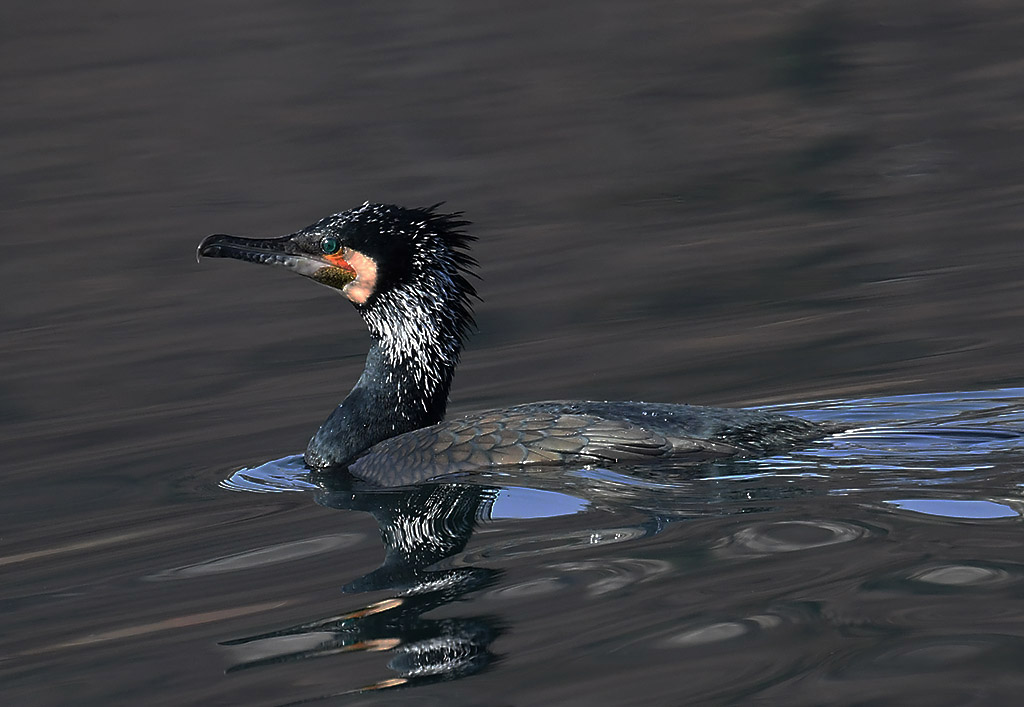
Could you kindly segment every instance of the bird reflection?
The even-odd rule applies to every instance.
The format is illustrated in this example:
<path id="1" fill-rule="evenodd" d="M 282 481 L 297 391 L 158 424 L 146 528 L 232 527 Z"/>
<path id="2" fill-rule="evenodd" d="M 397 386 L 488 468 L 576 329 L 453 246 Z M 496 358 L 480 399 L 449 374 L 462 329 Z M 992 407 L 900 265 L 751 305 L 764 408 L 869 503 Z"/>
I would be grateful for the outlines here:
<path id="1" fill-rule="evenodd" d="M 531 471 L 529 487 L 464 482 L 422 483 L 415 486 L 380 488 L 341 472 L 309 472 L 298 458 L 290 458 L 234 474 L 228 488 L 297 488 L 314 490 L 318 504 L 337 510 L 366 512 L 377 520 L 386 553 L 380 567 L 342 586 L 345 593 L 389 592 L 391 596 L 346 613 L 221 643 L 226 646 L 243 647 L 244 659 L 227 669 L 234 672 L 256 667 L 360 651 L 390 653 L 388 667 L 395 676 L 351 691 L 358 692 L 397 688 L 469 676 L 493 666 L 499 657 L 489 648 L 506 628 L 498 617 L 487 615 L 427 619 L 424 614 L 498 582 L 501 570 L 467 565 L 465 553 L 457 563 L 450 559 L 463 553 L 479 522 L 510 517 L 525 518 L 582 513 L 590 509 L 602 509 L 618 521 L 611 527 L 595 527 L 588 522 L 584 529 L 544 538 L 543 546 L 567 548 L 581 541 L 589 545 L 632 540 L 657 534 L 672 522 L 713 514 L 767 511 L 779 499 L 810 492 L 801 486 L 761 479 L 734 489 L 729 481 L 739 469 L 724 465 L 699 467 L 701 474 L 681 482 L 635 468 L 629 476 L 597 469 L 579 469 L 573 477 L 586 483 L 567 495 L 564 471 L 548 476 Z M 530 553 L 537 538 L 530 536 L 524 541 Z"/>
<path id="2" fill-rule="evenodd" d="M 310 659 L 357 651 L 390 651 L 389 667 L 397 676 L 359 688 L 356 692 L 394 688 L 464 677 L 484 670 L 498 659 L 489 646 L 502 632 L 501 622 L 493 615 L 424 620 L 423 614 L 497 582 L 499 570 L 476 567 L 440 567 L 441 563 L 464 549 L 480 517 L 486 517 L 499 491 L 495 487 L 466 484 L 426 484 L 404 489 L 383 489 L 366 486 L 348 476 L 335 474 L 316 479 L 320 490 L 316 501 L 328 508 L 369 512 L 378 522 L 386 553 L 381 567 L 343 586 L 342 591 L 352 594 L 381 591 L 393 591 L 393 596 L 350 612 L 260 634 L 221 642 L 226 646 L 249 646 L 257 656 L 228 668 L 228 673 L 271 664 Z"/>

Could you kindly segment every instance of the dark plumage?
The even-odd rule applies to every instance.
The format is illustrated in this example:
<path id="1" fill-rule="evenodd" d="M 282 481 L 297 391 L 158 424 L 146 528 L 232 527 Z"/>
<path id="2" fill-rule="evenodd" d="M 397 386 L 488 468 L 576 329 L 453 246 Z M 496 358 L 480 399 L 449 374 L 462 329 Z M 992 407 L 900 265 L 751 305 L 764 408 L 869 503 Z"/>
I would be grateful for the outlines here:
<path id="1" fill-rule="evenodd" d="M 488 411 L 442 423 L 452 378 L 467 334 L 474 325 L 470 301 L 477 295 L 467 277 L 476 263 L 466 250 L 475 238 L 465 233 L 461 214 L 439 214 L 435 207 L 420 209 L 369 203 L 353 210 L 336 214 L 288 236 L 271 239 L 250 239 L 221 235 L 208 236 L 199 246 L 198 256 L 227 257 L 286 267 L 340 291 L 355 304 L 373 339 L 363 374 L 345 400 L 334 410 L 310 441 L 304 458 L 312 468 L 347 467 L 355 476 L 384 485 L 410 484 L 447 473 L 476 470 L 499 465 L 632 462 L 670 458 L 696 462 L 717 457 L 767 453 L 790 448 L 837 431 L 838 427 L 765 412 L 637 402 L 544 402 Z"/>

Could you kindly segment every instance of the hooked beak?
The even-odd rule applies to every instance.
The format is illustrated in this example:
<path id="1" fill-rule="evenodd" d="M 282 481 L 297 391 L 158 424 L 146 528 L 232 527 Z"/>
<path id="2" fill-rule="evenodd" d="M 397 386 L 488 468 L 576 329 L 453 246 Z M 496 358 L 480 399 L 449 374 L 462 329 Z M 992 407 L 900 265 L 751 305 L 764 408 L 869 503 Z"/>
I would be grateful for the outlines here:
<path id="1" fill-rule="evenodd" d="M 261 264 L 283 267 L 339 290 L 356 278 L 356 273 L 343 259 L 335 257 L 328 261 L 326 257 L 316 256 L 300 251 L 296 246 L 292 235 L 267 239 L 254 239 L 221 234 L 215 234 L 207 237 L 201 242 L 197 250 L 197 262 L 203 257 L 236 259 Z"/>

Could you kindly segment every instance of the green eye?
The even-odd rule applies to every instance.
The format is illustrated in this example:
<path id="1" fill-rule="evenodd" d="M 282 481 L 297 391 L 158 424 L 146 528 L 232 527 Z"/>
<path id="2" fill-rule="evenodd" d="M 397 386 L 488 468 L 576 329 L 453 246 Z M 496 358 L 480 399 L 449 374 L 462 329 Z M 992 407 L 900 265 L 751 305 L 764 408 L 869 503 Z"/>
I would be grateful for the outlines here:
<path id="1" fill-rule="evenodd" d="M 340 244 L 337 238 L 328 236 L 323 238 L 321 241 L 321 248 L 323 253 L 329 255 L 337 253 L 340 249 Z"/>

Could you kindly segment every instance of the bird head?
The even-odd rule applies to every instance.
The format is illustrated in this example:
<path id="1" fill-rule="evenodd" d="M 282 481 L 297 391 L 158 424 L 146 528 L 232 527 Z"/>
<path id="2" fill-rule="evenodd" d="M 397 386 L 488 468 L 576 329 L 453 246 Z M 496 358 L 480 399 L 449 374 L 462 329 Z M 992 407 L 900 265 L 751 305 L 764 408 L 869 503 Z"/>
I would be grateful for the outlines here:
<path id="1" fill-rule="evenodd" d="M 463 276 L 476 262 L 464 251 L 473 237 L 458 230 L 469 223 L 458 219 L 461 214 L 438 214 L 435 208 L 409 209 L 393 205 L 366 203 L 360 207 L 326 217 L 294 233 L 282 237 L 257 239 L 220 234 L 207 236 L 198 247 L 197 256 L 229 258 L 285 268 L 339 291 L 359 308 L 369 308 L 390 292 L 405 290 L 429 292 L 437 289 L 458 291 L 466 298 L 476 294 Z"/>

